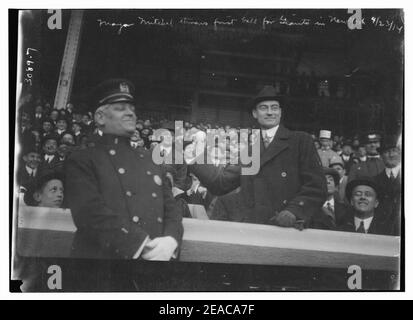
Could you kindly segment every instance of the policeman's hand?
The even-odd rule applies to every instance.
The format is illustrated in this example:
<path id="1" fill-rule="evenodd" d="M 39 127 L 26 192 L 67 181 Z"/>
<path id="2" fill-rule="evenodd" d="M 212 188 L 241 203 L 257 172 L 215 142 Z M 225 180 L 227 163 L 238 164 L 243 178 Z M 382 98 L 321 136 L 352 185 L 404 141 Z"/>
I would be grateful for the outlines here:
<path id="1" fill-rule="evenodd" d="M 275 225 L 283 227 L 294 227 L 296 220 L 296 218 L 294 214 L 287 210 L 283 210 L 281 211 L 276 213 L 275 216 L 270 219 L 270 222 Z"/>
<path id="2" fill-rule="evenodd" d="M 147 242 L 144 248 L 143 253 L 141 257 L 146 260 L 169 261 L 173 255 L 178 245 L 177 241 L 173 237 L 169 236 L 159 237 L 154 239 Z"/>

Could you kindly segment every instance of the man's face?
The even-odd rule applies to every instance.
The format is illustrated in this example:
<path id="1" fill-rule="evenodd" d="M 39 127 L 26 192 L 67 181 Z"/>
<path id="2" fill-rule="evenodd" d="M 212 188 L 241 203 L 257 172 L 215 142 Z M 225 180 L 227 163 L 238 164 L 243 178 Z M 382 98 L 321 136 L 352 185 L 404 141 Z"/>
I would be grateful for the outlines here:
<path id="1" fill-rule="evenodd" d="M 84 124 L 88 124 L 89 120 L 90 120 L 88 115 L 83 115 L 82 117 L 82 121 Z"/>
<path id="2" fill-rule="evenodd" d="M 57 110 L 55 110 L 51 112 L 50 117 L 53 121 L 56 121 L 58 117 L 59 114 Z"/>
<path id="3" fill-rule="evenodd" d="M 145 128 L 147 128 L 151 127 L 151 124 L 150 120 L 145 120 L 143 125 L 144 125 Z"/>
<path id="4" fill-rule="evenodd" d="M 168 131 L 164 133 L 162 143 L 163 146 L 168 147 L 172 145 L 173 143 L 174 133 L 170 131 Z"/>
<path id="5" fill-rule="evenodd" d="M 383 160 L 386 167 L 387 168 L 393 168 L 397 166 L 401 163 L 401 152 L 399 148 L 395 147 L 393 148 L 391 148 L 385 151 L 381 154 Z"/>
<path id="6" fill-rule="evenodd" d="M 260 126 L 266 129 L 269 129 L 279 125 L 281 119 L 282 111 L 279 102 L 275 100 L 269 100 L 267 101 L 263 101 L 259 103 L 255 107 L 252 112 L 253 117 L 256 119 Z"/>
<path id="7" fill-rule="evenodd" d="M 60 144 L 57 150 L 57 153 L 60 157 L 65 158 L 67 155 L 69 151 L 68 145 L 64 143 Z"/>
<path id="8" fill-rule="evenodd" d="M 329 147 L 331 143 L 331 141 L 332 140 L 328 139 L 321 138 L 320 141 L 321 146 L 325 148 Z"/>
<path id="9" fill-rule="evenodd" d="M 123 102 L 119 102 L 104 106 L 100 111 L 100 107 L 96 112 L 96 118 L 97 122 L 101 127 L 102 132 L 115 135 L 122 136 L 126 136 L 130 137 L 135 131 L 136 126 L 136 122 L 135 107 L 131 103 Z"/>
<path id="10" fill-rule="evenodd" d="M 75 145 L 75 141 L 72 135 L 70 134 L 65 134 L 64 136 L 63 134 L 62 140 L 61 138 L 62 143 L 69 145 Z"/>
<path id="11" fill-rule="evenodd" d="M 80 123 L 78 122 L 82 122 L 82 115 L 79 113 L 74 113 L 73 115 L 73 119 L 74 121 Z"/>
<path id="12" fill-rule="evenodd" d="M 352 150 L 351 146 L 347 145 L 344 145 L 342 149 L 344 155 L 350 156 L 352 152 Z"/>
<path id="13" fill-rule="evenodd" d="M 51 155 L 55 154 L 57 150 L 57 141 L 53 139 L 49 139 L 44 143 L 43 148 L 43 150 L 46 154 Z"/>
<path id="14" fill-rule="evenodd" d="M 50 132 L 52 128 L 52 124 L 49 122 L 43 122 L 43 126 L 42 127 L 44 132 Z"/>
<path id="15" fill-rule="evenodd" d="M 135 130 L 132 136 L 131 137 L 131 141 L 133 142 L 137 142 L 140 138 L 140 134 L 138 130 Z"/>
<path id="16" fill-rule="evenodd" d="M 366 156 L 367 152 L 366 153 L 366 148 L 364 147 L 359 147 L 359 153 L 360 157 L 362 157 Z"/>
<path id="17" fill-rule="evenodd" d="M 78 123 L 74 123 L 72 126 L 72 129 L 74 133 L 76 133 L 82 130 L 81 129 L 81 128 L 79 124 Z"/>
<path id="18" fill-rule="evenodd" d="M 359 185 L 354 188 L 352 192 L 351 200 L 351 204 L 356 211 L 360 216 L 368 215 L 372 214 L 377 207 L 379 203 L 377 199 L 377 195 L 375 191 L 372 187 L 364 185 Z"/>
<path id="19" fill-rule="evenodd" d="M 333 195 L 336 190 L 335 182 L 333 176 L 331 175 L 325 175 L 327 184 L 327 187 L 328 195 Z"/>
<path id="20" fill-rule="evenodd" d="M 30 152 L 30 153 L 22 157 L 28 167 L 32 169 L 37 169 L 41 161 L 40 153 L 39 155 L 37 152 Z"/>
<path id="21" fill-rule="evenodd" d="M 64 196 L 64 190 L 63 185 L 61 181 L 56 179 L 51 179 L 53 180 L 48 181 L 42 189 L 34 193 L 34 197 L 37 202 L 39 207 L 60 208 L 63 202 Z"/>
<path id="22" fill-rule="evenodd" d="M 335 165 L 333 165 L 332 168 L 338 172 L 341 179 L 345 174 L 345 170 L 341 165 L 337 164 Z"/>
<path id="23" fill-rule="evenodd" d="M 144 145 L 145 143 L 143 139 L 139 138 L 137 141 L 137 146 L 140 147 L 144 147 Z"/>
<path id="24" fill-rule="evenodd" d="M 378 154 L 377 149 L 378 148 L 380 147 L 380 142 L 378 141 L 374 141 L 367 143 L 365 146 L 367 154 L 368 155 L 376 155 Z"/>
<path id="25" fill-rule="evenodd" d="M 63 131 L 67 129 L 67 123 L 66 121 L 61 119 L 62 120 L 57 121 L 56 125 L 57 129 L 62 130 L 63 130 Z"/>
<path id="26" fill-rule="evenodd" d="M 39 106 L 36 106 L 35 111 L 35 113 L 39 113 L 39 114 L 43 112 L 43 107 L 41 105 L 37 105 Z"/>

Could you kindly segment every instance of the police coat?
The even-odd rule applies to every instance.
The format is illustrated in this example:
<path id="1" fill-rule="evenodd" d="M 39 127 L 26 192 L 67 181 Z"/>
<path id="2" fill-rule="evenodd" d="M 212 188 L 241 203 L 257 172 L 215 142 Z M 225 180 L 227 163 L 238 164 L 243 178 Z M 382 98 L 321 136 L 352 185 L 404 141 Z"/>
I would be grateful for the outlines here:
<path id="1" fill-rule="evenodd" d="M 146 151 L 142 148 L 134 149 L 130 146 L 128 138 L 109 135 L 103 135 L 96 143 L 94 147 L 76 151 L 71 154 L 66 163 L 65 198 L 70 209 L 77 229 L 72 249 L 74 257 L 97 258 L 112 258 L 129 259 L 133 257 L 148 235 L 151 239 L 162 236 L 173 236 L 179 244 L 183 235 L 182 217 L 170 190 L 164 182 L 164 174 L 161 167 L 153 163 L 150 151 Z"/>
<path id="2" fill-rule="evenodd" d="M 368 157 L 366 161 L 355 164 L 353 164 L 348 175 L 348 182 L 363 177 L 370 177 L 372 178 L 376 176 L 382 172 L 385 168 L 384 162 L 383 161 L 380 157 L 374 158 L 370 158 Z"/>
<path id="3" fill-rule="evenodd" d="M 374 178 L 377 184 L 381 187 L 383 194 L 383 198 L 379 202 L 379 208 L 384 215 L 386 219 L 394 224 L 394 235 L 400 235 L 401 231 L 401 185 L 401 176 L 400 172 L 393 182 L 387 175 L 384 169 L 379 175 Z"/>
<path id="4" fill-rule="evenodd" d="M 214 195 L 222 195 L 236 188 L 241 185 L 242 210 L 246 210 L 244 215 L 248 222 L 268 224 L 269 220 L 275 213 L 285 209 L 293 213 L 297 219 L 308 222 L 314 212 L 320 209 L 327 197 L 326 180 L 321 166 L 319 157 L 313 143 L 311 136 L 303 132 L 291 131 L 280 125 L 274 138 L 266 150 L 261 139 L 260 171 L 255 175 L 241 175 L 241 166 L 228 165 L 224 168 L 217 168 L 211 165 L 193 164 L 190 169 L 208 189 Z"/>

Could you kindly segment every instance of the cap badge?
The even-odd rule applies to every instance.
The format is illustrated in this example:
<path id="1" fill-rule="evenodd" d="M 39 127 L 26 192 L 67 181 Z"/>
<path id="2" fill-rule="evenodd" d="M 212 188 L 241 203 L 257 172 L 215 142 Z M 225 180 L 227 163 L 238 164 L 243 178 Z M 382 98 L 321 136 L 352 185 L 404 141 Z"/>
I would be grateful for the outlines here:
<path id="1" fill-rule="evenodd" d="M 124 82 L 122 82 L 121 84 L 120 82 L 119 90 L 120 88 L 120 92 L 126 93 L 130 93 L 130 90 L 128 84 Z"/>

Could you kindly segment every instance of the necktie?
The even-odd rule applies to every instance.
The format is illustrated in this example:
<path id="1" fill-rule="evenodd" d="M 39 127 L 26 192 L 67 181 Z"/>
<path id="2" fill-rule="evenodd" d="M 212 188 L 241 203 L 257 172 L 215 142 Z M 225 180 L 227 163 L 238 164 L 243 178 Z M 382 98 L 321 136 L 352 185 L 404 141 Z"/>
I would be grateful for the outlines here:
<path id="1" fill-rule="evenodd" d="M 334 209 L 332 205 L 330 205 L 332 204 L 328 202 L 327 205 L 327 209 L 332 213 L 334 213 Z"/>
<path id="2" fill-rule="evenodd" d="M 323 210 L 327 216 L 328 216 L 332 219 L 333 223 L 335 219 L 334 210 L 333 206 L 329 203 L 327 203 L 327 204 L 323 206 Z"/>
<path id="3" fill-rule="evenodd" d="M 390 180 L 393 181 L 396 179 L 395 174 L 394 176 L 393 171 L 391 171 L 390 174 Z"/>
<path id="4" fill-rule="evenodd" d="M 358 233 L 366 233 L 366 231 L 364 225 L 364 221 L 361 221 L 359 227 L 356 231 Z"/>
<path id="5" fill-rule="evenodd" d="M 264 147 L 267 148 L 268 148 L 268 147 L 271 142 L 271 138 L 266 134 L 268 133 L 263 132 L 263 139 Z"/>

